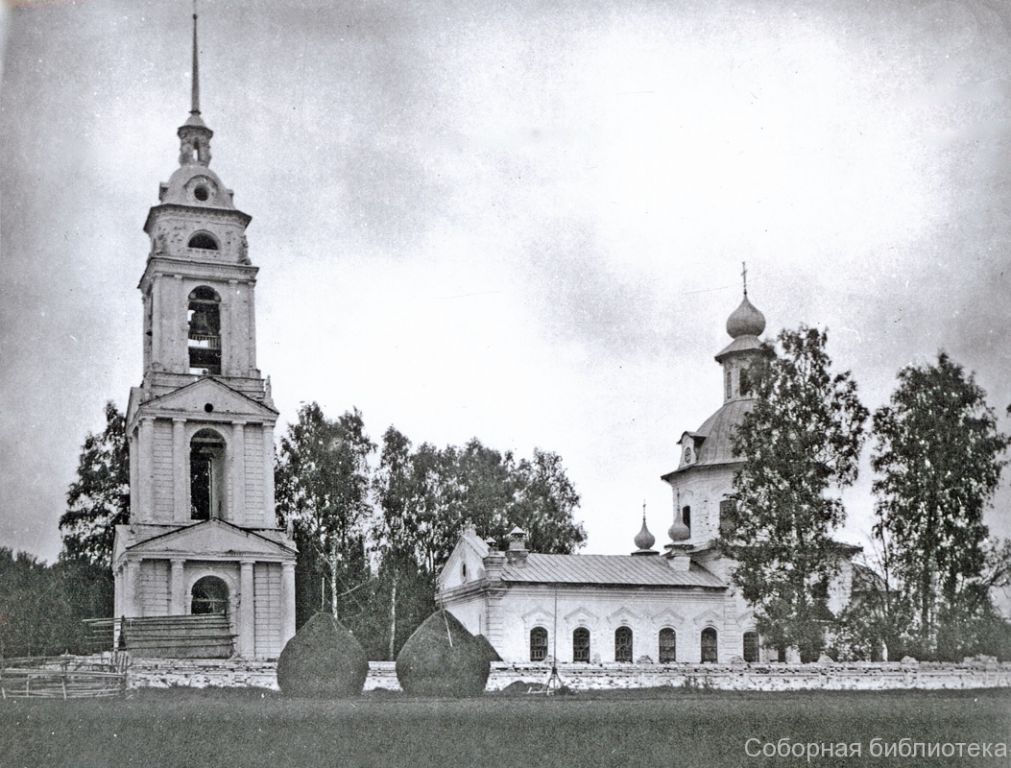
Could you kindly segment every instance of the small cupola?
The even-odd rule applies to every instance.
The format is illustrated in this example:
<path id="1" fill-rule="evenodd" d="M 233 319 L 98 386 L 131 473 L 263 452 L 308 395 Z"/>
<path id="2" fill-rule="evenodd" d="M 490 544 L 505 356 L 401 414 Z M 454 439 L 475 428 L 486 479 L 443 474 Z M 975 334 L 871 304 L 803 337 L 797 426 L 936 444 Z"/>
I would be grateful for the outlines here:
<path id="1" fill-rule="evenodd" d="M 645 555 L 654 555 L 659 554 L 653 547 L 655 543 L 655 537 L 649 530 L 646 523 L 645 506 L 644 502 L 643 507 L 642 526 L 634 538 L 634 542 L 636 550 L 630 554 L 638 556 Z"/>
<path id="2" fill-rule="evenodd" d="M 517 526 L 508 534 L 509 543 L 508 548 L 505 554 L 509 564 L 522 565 L 526 563 L 528 552 L 526 544 L 526 532 Z"/>

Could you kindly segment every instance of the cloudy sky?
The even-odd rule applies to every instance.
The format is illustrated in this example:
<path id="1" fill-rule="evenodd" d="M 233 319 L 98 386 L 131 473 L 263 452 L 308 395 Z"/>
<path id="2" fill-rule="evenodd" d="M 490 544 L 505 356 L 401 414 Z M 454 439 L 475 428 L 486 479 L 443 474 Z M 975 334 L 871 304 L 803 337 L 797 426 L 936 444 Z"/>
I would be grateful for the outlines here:
<path id="1" fill-rule="evenodd" d="M 203 117 L 215 131 L 213 167 L 250 215 L 250 258 L 261 268 L 257 300 L 260 367 L 272 378 L 284 425 L 303 401 L 317 400 L 333 415 L 357 405 L 375 440 L 392 423 L 417 442 L 460 443 L 475 435 L 492 446 L 528 455 L 534 446 L 559 452 L 580 493 L 590 552 L 629 552 L 643 501 L 658 539 L 670 524 L 671 498 L 659 475 L 674 466 L 675 441 L 721 405 L 720 371 L 712 356 L 727 342 L 724 321 L 740 300 L 740 262 L 748 260 L 750 295 L 775 330 L 804 323 L 826 327 L 835 364 L 853 371 L 869 408 L 886 402 L 900 366 L 928 361 L 942 348 L 973 371 L 1002 416 L 1011 398 L 1011 278 L 1011 6 L 998 0 L 853 2 L 515 0 L 349 3 L 203 0 L 200 8 Z M 54 559 L 59 549 L 57 523 L 84 434 L 102 427 L 102 405 L 111 398 L 122 407 L 141 374 L 141 301 L 136 287 L 149 247 L 141 226 L 177 159 L 176 129 L 189 111 L 190 4 L 185 0 L 56 0 L 3 6 L 0 199 L 0 544 Z M 842 537 L 861 544 L 871 523 L 870 471 L 845 495 L 851 515 Z M 992 527 L 1010 534 L 1006 477 Z"/>

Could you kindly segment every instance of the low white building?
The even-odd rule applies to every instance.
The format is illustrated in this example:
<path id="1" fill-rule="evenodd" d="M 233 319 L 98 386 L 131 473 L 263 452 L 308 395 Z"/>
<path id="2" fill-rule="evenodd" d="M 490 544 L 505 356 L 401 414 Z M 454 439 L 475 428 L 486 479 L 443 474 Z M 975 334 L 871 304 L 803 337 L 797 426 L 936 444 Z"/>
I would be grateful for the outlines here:
<path id="1" fill-rule="evenodd" d="M 679 440 L 678 466 L 661 478 L 672 487 L 673 520 L 664 554 L 653 549 L 655 540 L 643 521 L 631 555 L 556 555 L 528 552 L 523 530 L 513 530 L 507 552 L 494 551 L 470 529 L 465 531 L 439 576 L 436 601 L 455 615 L 472 632 L 485 635 L 504 661 L 541 661 L 553 656 L 562 662 L 712 662 L 776 660 L 780 651 L 762 648 L 753 612 L 732 584 L 733 561 L 722 556 L 715 545 L 721 530 L 721 514 L 732 501 L 734 475 L 742 460 L 732 451 L 732 434 L 755 402 L 748 382 L 748 369 L 764 352 L 759 337 L 765 326 L 765 318 L 748 300 L 746 289 L 743 301 L 726 322 L 731 343 L 715 357 L 724 369 L 723 405 L 696 430 L 684 432 Z M 838 572 L 829 589 L 829 608 L 837 612 L 850 600 L 853 577 L 852 557 L 860 547 L 838 544 Z"/>

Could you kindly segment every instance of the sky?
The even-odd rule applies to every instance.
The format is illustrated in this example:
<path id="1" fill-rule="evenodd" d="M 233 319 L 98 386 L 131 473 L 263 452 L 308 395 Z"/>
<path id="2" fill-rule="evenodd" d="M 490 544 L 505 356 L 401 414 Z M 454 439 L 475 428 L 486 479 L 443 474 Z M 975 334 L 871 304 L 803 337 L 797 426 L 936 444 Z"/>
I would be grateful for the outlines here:
<path id="1" fill-rule="evenodd" d="M 643 510 L 660 544 L 673 517 L 670 490 L 658 477 L 674 467 L 679 434 L 697 427 L 722 404 L 721 372 L 713 357 L 728 341 L 724 321 L 741 299 L 741 262 L 748 262 L 749 297 L 768 319 L 767 335 L 805 323 L 826 329 L 836 370 L 851 370 L 867 407 L 885 404 L 902 365 L 929 363 L 942 348 L 976 375 L 1007 432 L 1011 385 L 1011 277 L 1011 4 L 994 0 L 860 2 L 849 0 L 576 1 L 366 2 L 201 0 L 201 112 L 214 133 L 212 166 L 253 222 L 248 231 L 251 260 L 257 265 L 258 363 L 272 379 L 281 432 L 303 402 L 318 401 L 332 417 L 358 406 L 374 441 L 392 423 L 416 443 L 459 444 L 475 436 L 490 446 L 528 456 L 535 447 L 559 453 L 582 499 L 577 515 L 590 534 L 584 552 L 628 553 Z M 189 112 L 191 4 L 186 0 L 52 0 L 2 5 L 3 69 L 0 96 L 0 545 L 54 560 L 60 548 L 57 524 L 85 434 L 103 427 L 103 403 L 111 399 L 122 408 L 141 377 L 141 300 L 136 287 L 150 246 L 141 226 L 159 188 L 177 166 L 177 129 Z M 850 516 L 839 538 L 864 545 L 873 520 L 867 456 L 861 478 L 844 496 Z M 1010 535 L 1008 472 L 988 519 L 994 532 Z"/>

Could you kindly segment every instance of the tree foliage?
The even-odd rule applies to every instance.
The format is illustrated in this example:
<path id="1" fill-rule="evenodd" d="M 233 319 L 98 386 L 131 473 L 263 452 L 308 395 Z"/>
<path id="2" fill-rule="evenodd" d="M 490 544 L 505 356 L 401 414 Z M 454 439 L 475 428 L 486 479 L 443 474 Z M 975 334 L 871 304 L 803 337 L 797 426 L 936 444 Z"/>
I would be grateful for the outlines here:
<path id="1" fill-rule="evenodd" d="M 68 508 L 59 521 L 63 544 L 62 558 L 110 568 L 116 526 L 128 522 L 130 498 L 129 475 L 129 456 L 125 417 L 111 400 L 105 407 L 106 426 L 101 433 L 90 433 L 86 436 L 79 459 L 77 477 L 70 486 L 67 495 Z"/>
<path id="2" fill-rule="evenodd" d="M 984 546 L 988 533 L 982 517 L 998 485 L 1010 438 L 997 430 L 996 417 L 974 377 L 942 352 L 934 364 L 906 367 L 899 372 L 898 385 L 888 404 L 875 412 L 873 421 L 875 436 L 872 465 L 878 475 L 873 485 L 877 497 L 874 536 L 890 541 L 901 597 L 911 613 L 908 634 L 913 648 L 920 657 L 957 658 L 973 637 L 968 625 L 989 610 L 989 587 L 983 578 L 986 561 Z"/>
<path id="3" fill-rule="evenodd" d="M 326 564 L 329 580 L 330 610 L 335 617 L 340 618 L 340 597 L 347 590 L 361 585 L 368 576 L 365 551 L 371 507 L 369 497 L 370 479 L 369 456 L 376 448 L 366 434 L 361 413 L 356 410 L 346 412 L 335 420 L 326 417 L 316 402 L 300 407 L 297 421 L 290 426 L 281 440 L 281 451 L 275 475 L 277 511 L 281 525 L 291 526 L 303 560 L 302 572 L 321 561 Z"/>
<path id="4" fill-rule="evenodd" d="M 769 357 L 755 363 L 749 373 L 756 397 L 753 409 L 746 414 L 733 439 L 734 451 L 745 461 L 734 479 L 736 503 L 725 519 L 724 547 L 737 563 L 734 578 L 745 599 L 755 607 L 759 630 L 773 648 L 799 647 L 803 660 L 815 658 L 822 647 L 826 622 L 832 617 L 828 607 L 828 590 L 841 552 L 830 534 L 844 521 L 845 511 L 841 500 L 830 491 L 849 485 L 856 479 L 867 413 L 857 397 L 857 387 L 849 372 L 831 374 L 825 332 L 803 326 L 796 331 L 784 330 L 778 336 L 778 350 L 769 349 Z"/>

